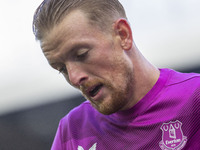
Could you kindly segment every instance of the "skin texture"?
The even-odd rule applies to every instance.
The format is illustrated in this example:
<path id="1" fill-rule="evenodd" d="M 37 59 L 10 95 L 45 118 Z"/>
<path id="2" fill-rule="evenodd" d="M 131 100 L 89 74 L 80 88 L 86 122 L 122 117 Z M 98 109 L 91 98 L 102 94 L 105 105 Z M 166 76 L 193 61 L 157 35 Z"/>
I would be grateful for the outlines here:
<path id="1" fill-rule="evenodd" d="M 41 42 L 41 48 L 50 65 L 61 72 L 69 83 L 76 88 L 80 89 L 83 94 L 91 103 L 93 107 L 97 109 L 100 113 L 108 115 L 116 112 L 129 109 L 137 103 L 153 86 L 157 80 L 159 75 L 158 69 L 151 65 L 140 53 L 133 42 L 131 29 L 128 23 L 125 19 L 118 19 L 110 26 L 111 30 L 110 32 L 105 32 L 96 26 L 90 24 L 84 13 L 78 10 L 75 10 L 65 17 L 65 19 L 46 34 L 45 38 Z M 98 90 L 92 94 L 90 93 L 98 86 Z"/>

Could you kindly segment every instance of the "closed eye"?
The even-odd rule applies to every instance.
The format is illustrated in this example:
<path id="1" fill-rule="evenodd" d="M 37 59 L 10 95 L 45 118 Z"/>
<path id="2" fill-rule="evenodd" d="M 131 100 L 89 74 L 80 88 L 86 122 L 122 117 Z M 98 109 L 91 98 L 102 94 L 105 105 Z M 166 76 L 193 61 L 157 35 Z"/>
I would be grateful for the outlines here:
<path id="1" fill-rule="evenodd" d="M 87 48 L 82 48 L 84 49 L 79 49 L 76 54 L 76 59 L 81 60 L 85 59 L 86 58 L 89 51 Z"/>
<path id="2" fill-rule="evenodd" d="M 86 58 L 86 57 L 88 53 L 88 51 L 80 55 L 75 56 L 79 59 L 83 59 Z"/>

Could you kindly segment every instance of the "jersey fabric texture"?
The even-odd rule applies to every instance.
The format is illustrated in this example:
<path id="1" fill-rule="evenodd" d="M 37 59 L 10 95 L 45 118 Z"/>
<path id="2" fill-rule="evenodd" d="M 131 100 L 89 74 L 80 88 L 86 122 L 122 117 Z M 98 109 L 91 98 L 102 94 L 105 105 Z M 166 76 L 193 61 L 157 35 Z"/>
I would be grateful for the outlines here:
<path id="1" fill-rule="evenodd" d="M 104 115 L 95 110 L 88 101 L 75 108 L 67 115 L 61 119 L 51 150 L 150 150 L 169 149 L 174 150 L 178 149 L 191 150 L 196 150 L 200 149 L 200 75 L 195 73 L 182 73 L 169 69 L 160 69 L 160 77 L 152 89 L 134 106 L 130 110 L 122 111 L 109 115 Z"/>

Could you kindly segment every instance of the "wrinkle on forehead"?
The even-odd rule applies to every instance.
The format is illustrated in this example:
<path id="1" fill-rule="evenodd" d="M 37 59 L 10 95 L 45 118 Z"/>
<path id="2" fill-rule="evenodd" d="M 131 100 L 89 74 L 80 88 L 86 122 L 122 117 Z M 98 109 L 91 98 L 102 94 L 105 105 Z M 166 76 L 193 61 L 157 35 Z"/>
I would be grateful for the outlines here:
<path id="1" fill-rule="evenodd" d="M 58 49 L 65 38 L 67 34 L 66 32 L 67 31 L 62 28 L 59 29 L 60 28 L 57 28 L 57 26 L 49 32 L 44 39 L 44 40 L 41 41 L 41 47 L 43 51 L 43 52 L 47 52 Z M 55 33 L 55 30 L 54 29 L 57 29 L 58 29 Z"/>
<path id="2" fill-rule="evenodd" d="M 41 40 L 41 47 L 44 53 L 45 52 L 46 52 L 58 49 L 58 47 L 62 45 L 62 43 L 70 38 L 71 39 L 73 38 L 72 35 L 73 32 L 77 32 L 79 30 L 79 26 L 82 26 L 85 22 L 88 19 L 85 19 L 86 17 L 82 12 L 78 10 L 74 10 L 69 14 L 58 24 L 54 26 L 51 30 L 47 31 L 45 35 L 43 40 Z M 75 29 L 72 27 L 76 26 L 76 31 L 72 30 Z"/>

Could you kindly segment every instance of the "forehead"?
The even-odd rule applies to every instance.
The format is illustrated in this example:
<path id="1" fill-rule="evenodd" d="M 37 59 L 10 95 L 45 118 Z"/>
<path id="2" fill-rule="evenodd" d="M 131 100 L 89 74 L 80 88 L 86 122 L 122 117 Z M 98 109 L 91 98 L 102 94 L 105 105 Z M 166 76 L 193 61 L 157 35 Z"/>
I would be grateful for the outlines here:
<path id="1" fill-rule="evenodd" d="M 83 36 L 81 37 L 88 35 L 92 33 L 91 30 L 95 30 L 94 26 L 92 26 L 90 25 L 87 17 L 82 11 L 78 10 L 75 10 L 71 12 L 57 25 L 56 25 L 51 29 L 47 32 L 46 32 L 45 36 L 41 42 L 41 47 L 44 52 L 47 51 L 54 50 L 52 49 L 57 49 L 61 43 L 65 40 L 66 41 L 77 38 L 77 36 Z"/>

